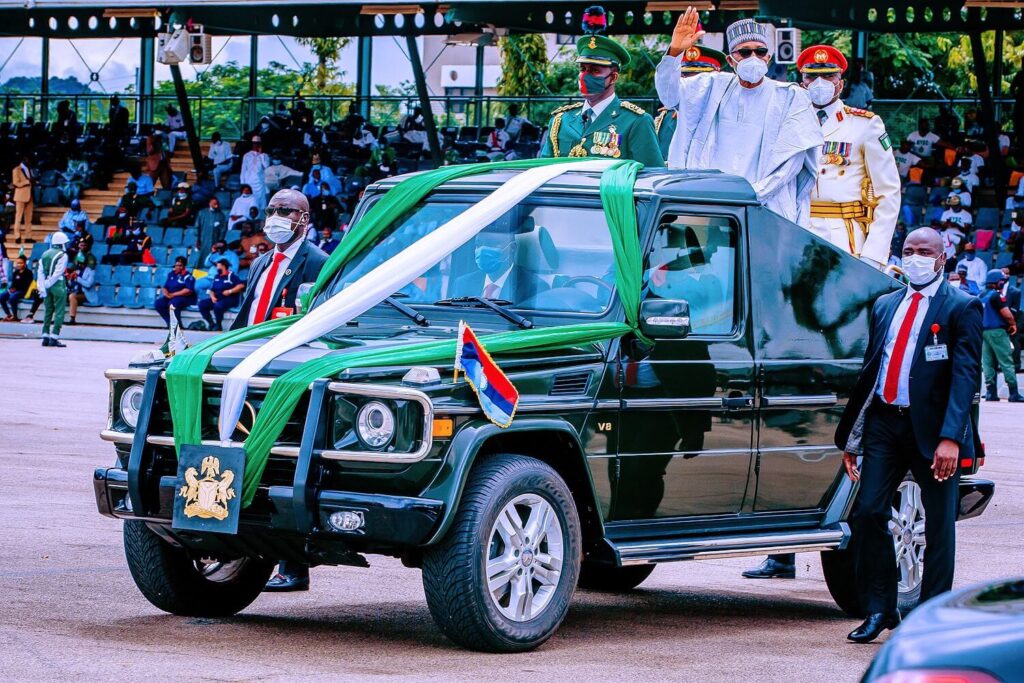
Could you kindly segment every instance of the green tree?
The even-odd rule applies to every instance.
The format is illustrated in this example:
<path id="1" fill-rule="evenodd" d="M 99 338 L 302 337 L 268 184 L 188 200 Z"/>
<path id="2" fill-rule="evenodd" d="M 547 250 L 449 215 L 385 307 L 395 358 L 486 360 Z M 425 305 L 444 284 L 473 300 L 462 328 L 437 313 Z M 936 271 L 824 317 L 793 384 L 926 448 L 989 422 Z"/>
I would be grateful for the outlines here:
<path id="1" fill-rule="evenodd" d="M 331 85 L 336 85 L 340 74 L 335 71 L 335 67 L 340 57 L 342 51 L 351 41 L 351 37 L 325 37 L 321 38 L 297 38 L 296 42 L 301 45 L 309 47 L 318 60 L 315 69 L 315 83 L 320 94 L 337 94 L 328 92 Z"/>
<path id="2" fill-rule="evenodd" d="M 545 81 L 548 61 L 545 37 L 541 34 L 521 34 L 504 37 L 499 40 L 499 46 L 501 57 L 501 76 L 497 84 L 498 94 L 510 97 L 524 97 L 545 95 L 550 92 Z"/>

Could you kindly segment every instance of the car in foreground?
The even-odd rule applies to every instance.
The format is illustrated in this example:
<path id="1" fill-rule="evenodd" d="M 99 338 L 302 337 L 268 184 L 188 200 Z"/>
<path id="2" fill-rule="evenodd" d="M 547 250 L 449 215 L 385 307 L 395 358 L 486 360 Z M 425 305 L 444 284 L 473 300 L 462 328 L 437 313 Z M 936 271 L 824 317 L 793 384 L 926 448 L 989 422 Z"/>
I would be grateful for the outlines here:
<path id="1" fill-rule="evenodd" d="M 453 360 L 423 366 L 395 363 L 355 368 L 311 382 L 272 448 L 254 496 L 229 534 L 174 524 L 175 501 L 214 497 L 227 487 L 211 460 L 183 480 L 179 477 L 164 362 L 108 371 L 112 413 L 102 437 L 114 445 L 117 461 L 94 472 L 98 511 L 123 521 L 126 558 L 138 588 L 156 607 L 177 615 L 225 616 L 242 610 L 257 598 L 276 560 L 366 567 L 367 556 L 388 555 L 420 570 L 431 615 L 451 640 L 473 649 L 504 652 L 534 649 L 556 632 L 576 589 L 629 590 L 643 582 L 659 563 L 780 552 L 821 552 L 829 587 L 842 609 L 859 614 L 846 546 L 855 487 L 844 475 L 833 432 L 862 365 L 870 304 L 901 284 L 760 206 L 747 181 L 718 172 L 641 171 L 633 189 L 642 259 L 638 330 L 605 341 L 493 355 L 521 396 L 511 426 L 503 429 L 487 419 L 467 382 L 453 380 Z M 231 445 L 242 447 L 276 378 L 308 360 L 454 337 L 463 320 L 483 338 L 492 333 L 627 320 L 615 270 L 622 267 L 602 201 L 600 173 L 567 172 L 533 193 L 424 273 L 408 273 L 410 285 L 322 338 L 279 356 L 253 378 Z M 444 183 L 348 261 L 313 303 L 313 313 L 374 269 L 516 178 L 513 171 L 496 170 Z M 894 501 L 893 527 L 903 573 L 901 600 L 913 604 L 919 587 L 925 521 L 911 480 Z M 215 354 L 204 376 L 200 418 L 203 447 L 219 448 L 218 411 L 224 376 L 265 342 L 258 340 L 233 345 Z M 961 488 L 965 516 L 980 514 L 992 495 L 993 483 L 964 475 Z M 369 187 L 356 212 L 355 224 L 402 179 L 387 179 Z M 974 475 L 979 462 L 966 462 L 964 474 Z"/>
<path id="2" fill-rule="evenodd" d="M 1009 683 L 1024 679 L 1024 578 L 1014 578 L 978 585 L 937 596 L 915 609 L 881 648 L 862 679 L 862 683 Z"/>

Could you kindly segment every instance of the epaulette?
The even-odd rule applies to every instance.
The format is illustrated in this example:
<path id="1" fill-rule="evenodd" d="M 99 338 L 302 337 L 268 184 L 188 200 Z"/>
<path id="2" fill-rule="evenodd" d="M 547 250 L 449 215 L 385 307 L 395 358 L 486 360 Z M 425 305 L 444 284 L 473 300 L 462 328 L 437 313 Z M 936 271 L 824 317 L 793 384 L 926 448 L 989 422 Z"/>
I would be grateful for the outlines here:
<path id="1" fill-rule="evenodd" d="M 628 101 L 622 100 L 624 101 L 620 101 L 620 106 L 639 115 L 643 115 L 647 113 L 644 109 L 637 105 Z"/>
<path id="2" fill-rule="evenodd" d="M 876 116 L 875 113 L 868 110 L 857 108 L 852 107 L 844 104 L 844 109 L 845 113 L 856 116 L 867 118 L 871 118 Z"/>
<path id="3" fill-rule="evenodd" d="M 578 102 L 576 103 L 562 106 L 555 109 L 552 113 L 552 115 L 556 115 L 573 109 L 582 107 L 584 102 Z"/>

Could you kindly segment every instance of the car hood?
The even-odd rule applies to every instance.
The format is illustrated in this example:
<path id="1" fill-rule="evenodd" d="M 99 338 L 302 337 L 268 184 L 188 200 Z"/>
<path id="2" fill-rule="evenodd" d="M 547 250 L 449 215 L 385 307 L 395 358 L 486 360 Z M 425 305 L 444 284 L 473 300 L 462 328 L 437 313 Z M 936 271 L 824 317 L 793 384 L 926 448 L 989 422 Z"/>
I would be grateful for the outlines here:
<path id="1" fill-rule="evenodd" d="M 261 370 L 260 376 L 279 376 L 303 363 L 329 354 L 342 355 L 374 349 L 399 349 L 417 343 L 452 339 L 450 331 L 419 329 L 400 329 L 388 334 L 370 335 L 346 338 L 342 347 L 334 349 L 319 341 L 298 347 L 277 357 Z M 503 368 L 514 368 L 519 371 L 535 369 L 539 365 L 550 368 L 603 358 L 605 345 L 599 344 L 585 344 L 575 348 L 552 351 L 499 356 Z M 234 344 L 216 353 L 211 361 L 210 368 L 213 372 L 227 373 L 268 340 L 256 340 Z M 346 372 L 343 377 L 348 381 L 370 378 L 379 379 L 387 375 L 401 376 L 409 366 L 354 369 Z M 439 369 L 453 368 L 454 356 L 450 361 L 428 364 Z"/>
<path id="2" fill-rule="evenodd" d="M 1024 654 L 1024 577 L 980 585 L 938 596 L 914 610 L 879 652 L 871 671 L 875 674 L 906 668 L 936 666 L 978 668 L 998 673 L 1011 664 L 1018 670 L 1023 664 Z"/>

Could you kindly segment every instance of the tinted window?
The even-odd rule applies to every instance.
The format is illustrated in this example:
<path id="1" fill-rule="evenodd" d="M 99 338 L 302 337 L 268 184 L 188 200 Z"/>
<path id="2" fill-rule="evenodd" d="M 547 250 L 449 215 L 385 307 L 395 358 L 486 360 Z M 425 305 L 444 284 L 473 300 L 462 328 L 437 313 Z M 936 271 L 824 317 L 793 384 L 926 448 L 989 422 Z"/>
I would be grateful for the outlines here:
<path id="1" fill-rule="evenodd" d="M 728 335 L 735 327 L 735 303 L 737 250 L 737 230 L 728 218 L 674 214 L 666 214 L 661 217 L 645 266 L 644 288 L 645 298 L 682 299 L 689 303 L 692 330 L 693 334 Z"/>

